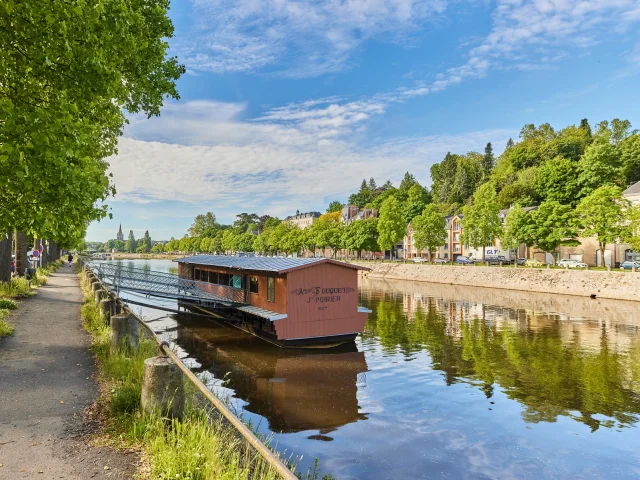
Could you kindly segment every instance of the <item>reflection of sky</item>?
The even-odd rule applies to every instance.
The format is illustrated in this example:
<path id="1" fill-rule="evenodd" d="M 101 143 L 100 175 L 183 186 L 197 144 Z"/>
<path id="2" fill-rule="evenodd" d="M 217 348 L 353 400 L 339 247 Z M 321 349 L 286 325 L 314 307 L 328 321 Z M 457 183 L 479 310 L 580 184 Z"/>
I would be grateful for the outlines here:
<path id="1" fill-rule="evenodd" d="M 565 415 L 559 415 L 554 422 L 523 422 L 523 405 L 513 399 L 497 384 L 493 384 L 493 395 L 488 399 L 477 381 L 459 376 L 453 384 L 447 385 L 442 371 L 432 368 L 431 356 L 423 350 L 408 352 L 383 348 L 376 338 L 357 339 L 358 350 L 365 353 L 368 371 L 357 376 L 358 413 L 366 415 L 366 419 L 349 423 L 327 434 L 331 441 L 320 441 L 308 438 L 320 434 L 317 429 L 275 436 L 278 450 L 303 456 L 301 466 L 309 466 L 317 456 L 323 471 L 342 479 L 477 478 L 640 478 L 639 430 L 637 426 L 601 428 L 594 432 L 588 426 Z M 151 322 L 155 330 L 166 329 L 165 339 L 175 338 L 175 322 L 167 313 L 142 308 L 144 318 L 160 318 Z M 235 409 L 241 412 L 247 403 L 234 397 L 233 385 L 222 386 L 219 379 L 204 375 L 217 395 L 230 400 Z M 488 323 L 503 322 L 514 316 L 512 308 L 489 308 Z M 263 433 L 269 434 L 268 420 L 245 410 L 242 415 Z M 478 314 L 478 305 L 455 301 L 457 318 Z M 579 323 L 600 325 L 600 319 L 588 318 L 582 315 Z M 198 359 L 189 358 L 189 352 L 180 351 L 187 363 L 198 367 Z M 408 300 L 401 295 L 392 295 L 400 306 Z M 628 335 L 634 335 L 632 328 L 621 328 Z M 568 328 L 576 325 L 565 318 Z M 383 291 L 373 291 L 373 297 L 381 295 Z M 311 386 L 321 394 L 322 386 Z M 595 415 L 600 420 L 607 420 L 604 415 Z"/>

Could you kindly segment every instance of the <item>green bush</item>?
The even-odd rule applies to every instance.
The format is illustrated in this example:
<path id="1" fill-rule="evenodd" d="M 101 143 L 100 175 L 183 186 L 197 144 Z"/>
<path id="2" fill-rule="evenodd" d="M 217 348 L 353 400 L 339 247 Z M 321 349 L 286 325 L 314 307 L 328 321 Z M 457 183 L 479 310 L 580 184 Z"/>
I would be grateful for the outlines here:
<path id="1" fill-rule="evenodd" d="M 9 311 L 5 309 L 0 309 L 0 338 L 4 336 L 9 336 L 13 335 L 14 331 L 14 327 L 5 320 L 9 315 Z"/>
<path id="2" fill-rule="evenodd" d="M 13 310 L 17 309 L 17 304 L 13 301 L 8 299 L 0 298 L 0 309 Z"/>

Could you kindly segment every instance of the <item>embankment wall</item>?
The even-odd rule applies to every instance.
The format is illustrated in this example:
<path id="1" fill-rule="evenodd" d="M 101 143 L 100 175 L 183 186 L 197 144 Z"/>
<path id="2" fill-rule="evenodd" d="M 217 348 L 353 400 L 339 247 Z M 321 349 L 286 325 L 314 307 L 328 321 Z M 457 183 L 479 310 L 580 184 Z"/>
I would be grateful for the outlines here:
<path id="1" fill-rule="evenodd" d="M 511 267 L 457 266 L 414 264 L 362 263 L 371 270 L 360 273 L 364 276 L 389 280 L 405 280 L 509 290 L 582 296 L 595 295 L 599 298 L 640 301 L 640 273 L 616 271 L 608 272 L 604 271 L 515 268 Z"/>

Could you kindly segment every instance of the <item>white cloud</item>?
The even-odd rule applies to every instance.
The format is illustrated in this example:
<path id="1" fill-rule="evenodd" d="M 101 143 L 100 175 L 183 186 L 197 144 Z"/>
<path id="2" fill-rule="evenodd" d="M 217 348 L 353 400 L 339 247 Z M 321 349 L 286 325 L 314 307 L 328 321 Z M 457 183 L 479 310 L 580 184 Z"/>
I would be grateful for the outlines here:
<path id="1" fill-rule="evenodd" d="M 576 49 L 584 49 L 597 43 L 625 34 L 640 18 L 640 8 L 637 0 L 499 0 L 492 16 L 492 28 L 488 35 L 467 52 L 468 60 L 463 64 L 440 73 L 429 87 L 420 88 L 422 94 L 439 91 L 469 79 L 485 77 L 489 71 L 499 69 L 519 69 L 528 71 L 552 68 Z"/>
<path id="2" fill-rule="evenodd" d="M 395 42 L 401 41 L 422 28 L 426 20 L 439 17 L 447 8 L 447 0 L 221 0 L 192 0 L 195 27 L 188 41 L 175 44 L 181 57 L 191 69 L 219 72 L 251 72 L 268 67 L 284 75 L 295 77 L 307 77 L 342 70 L 362 43 L 373 37 Z M 280 66 L 286 61 L 287 68 Z"/>
<path id="3" fill-rule="evenodd" d="M 256 120 L 242 120 L 243 105 L 214 102 L 188 102 L 166 109 L 160 118 L 145 122 L 131 122 L 119 144 L 119 155 L 109 159 L 120 201 L 178 201 L 206 205 L 208 209 L 223 209 L 227 211 L 264 211 L 276 215 L 286 215 L 298 208 L 320 208 L 326 199 L 357 188 L 362 178 L 374 177 L 382 182 L 390 178 L 397 182 L 406 171 L 412 171 L 422 183 L 428 183 L 430 164 L 440 161 L 449 150 L 463 152 L 482 149 L 489 140 L 500 145 L 516 132 L 496 130 L 457 135 L 445 135 L 398 139 L 363 147 L 348 139 L 349 133 L 361 123 L 363 115 L 376 115 L 384 109 L 372 100 L 339 105 L 314 102 L 275 109 Z"/>

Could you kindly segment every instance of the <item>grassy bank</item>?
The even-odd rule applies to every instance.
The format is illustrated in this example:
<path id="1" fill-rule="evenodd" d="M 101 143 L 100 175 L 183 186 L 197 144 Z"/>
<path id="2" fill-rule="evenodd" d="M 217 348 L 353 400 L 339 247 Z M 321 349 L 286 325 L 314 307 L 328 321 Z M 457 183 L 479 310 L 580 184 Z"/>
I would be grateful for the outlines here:
<path id="1" fill-rule="evenodd" d="M 149 415 L 139 412 L 144 360 L 159 354 L 155 340 L 141 338 L 139 349 L 133 355 L 121 350 L 111 355 L 109 347 L 109 330 L 94 303 L 93 297 L 86 284 L 83 289 L 85 301 L 82 310 L 85 326 L 93 338 L 92 349 L 97 358 L 102 395 L 99 401 L 100 410 L 105 415 L 106 435 L 98 441 L 117 447 L 133 448 L 141 452 L 145 465 L 140 475 L 146 478 L 161 479 L 209 480 L 218 479 L 276 479 L 281 477 L 256 452 L 248 448 L 244 440 L 209 404 L 203 405 L 196 393 L 195 389 L 189 382 L 185 382 L 186 398 L 185 414 L 182 420 L 169 420 L 157 414 Z M 317 467 L 305 475 L 297 475 L 306 480 L 316 480 L 321 477 Z M 322 479 L 327 480 L 333 477 L 324 475 Z"/>
<path id="2" fill-rule="evenodd" d="M 13 278 L 8 282 L 0 282 L 0 337 L 13 335 L 14 331 L 14 326 L 7 321 L 11 310 L 16 310 L 17 304 L 11 299 L 22 298 L 26 298 L 34 295 L 34 289 L 41 285 L 45 284 L 50 274 L 62 265 L 63 261 L 59 260 L 43 268 L 38 268 L 35 276 L 30 282 L 22 277 L 17 277 Z"/>

